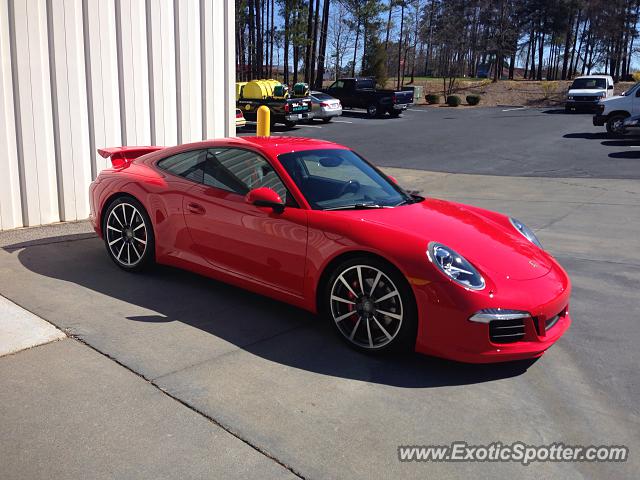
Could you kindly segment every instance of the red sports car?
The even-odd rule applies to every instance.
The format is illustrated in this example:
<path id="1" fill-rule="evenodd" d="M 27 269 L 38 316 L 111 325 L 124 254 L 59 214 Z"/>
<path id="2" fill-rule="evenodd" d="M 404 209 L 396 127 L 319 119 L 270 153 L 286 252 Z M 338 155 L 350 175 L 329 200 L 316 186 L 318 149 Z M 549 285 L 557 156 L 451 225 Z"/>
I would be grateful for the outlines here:
<path id="1" fill-rule="evenodd" d="M 372 352 L 407 349 L 466 362 L 493 362 L 538 357 L 563 335 L 571 323 L 569 313 L 570 281 L 565 271 L 543 248 L 533 232 L 517 219 L 479 208 L 408 193 L 393 180 L 347 147 L 321 140 L 285 137 L 253 138 L 247 137 L 199 142 L 172 147 L 121 147 L 98 150 L 103 157 L 110 157 L 114 168 L 103 170 L 90 188 L 92 222 L 114 263 L 126 271 L 138 270 L 155 262 L 183 268 L 245 288 L 326 316 L 346 342 L 357 349 Z"/>

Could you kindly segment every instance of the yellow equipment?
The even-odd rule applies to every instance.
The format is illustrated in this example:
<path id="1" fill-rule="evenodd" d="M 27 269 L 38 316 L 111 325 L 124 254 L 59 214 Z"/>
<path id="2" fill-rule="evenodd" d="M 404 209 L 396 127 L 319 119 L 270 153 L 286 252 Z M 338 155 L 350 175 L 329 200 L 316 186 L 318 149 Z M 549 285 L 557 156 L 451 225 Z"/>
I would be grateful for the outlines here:
<path id="1" fill-rule="evenodd" d="M 242 94 L 244 86 L 248 83 L 246 82 L 236 82 L 236 101 L 242 97 Z"/>
<path id="2" fill-rule="evenodd" d="M 239 88 L 237 83 L 236 88 L 236 95 L 237 99 L 241 98 L 245 99 L 262 100 L 273 97 L 274 95 L 274 87 L 282 85 L 279 81 L 271 79 L 266 80 L 254 80 L 247 82 L 238 82 L 245 84 Z"/>

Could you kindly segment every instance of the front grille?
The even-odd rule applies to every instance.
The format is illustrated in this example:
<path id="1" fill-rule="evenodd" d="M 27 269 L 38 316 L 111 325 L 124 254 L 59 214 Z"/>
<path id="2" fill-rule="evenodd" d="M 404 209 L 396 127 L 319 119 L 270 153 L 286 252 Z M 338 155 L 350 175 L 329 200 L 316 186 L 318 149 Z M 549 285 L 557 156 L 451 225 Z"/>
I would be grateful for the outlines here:
<path id="1" fill-rule="evenodd" d="M 574 96 L 574 101 L 585 102 L 597 102 L 599 99 L 599 97 L 589 96 Z"/>
<path id="2" fill-rule="evenodd" d="M 494 343 L 511 343 L 523 340 L 525 331 L 524 319 L 517 319 L 513 320 L 492 320 L 489 324 L 489 328 L 490 340 Z"/>

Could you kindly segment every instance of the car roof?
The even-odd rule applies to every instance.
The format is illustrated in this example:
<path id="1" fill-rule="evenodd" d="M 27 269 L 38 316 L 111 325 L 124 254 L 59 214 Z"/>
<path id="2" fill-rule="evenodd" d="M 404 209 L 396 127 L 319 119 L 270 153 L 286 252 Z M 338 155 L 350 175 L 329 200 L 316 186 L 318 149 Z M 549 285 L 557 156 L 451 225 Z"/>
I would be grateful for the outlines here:
<path id="1" fill-rule="evenodd" d="M 275 157 L 281 154 L 307 150 L 326 149 L 338 149 L 349 150 L 349 148 L 336 143 L 324 140 L 301 137 L 278 136 L 262 137 L 256 137 L 249 136 L 245 137 L 237 137 L 213 139 L 198 142 L 181 144 L 176 146 L 164 148 L 160 146 L 158 151 L 152 153 L 139 158 L 146 158 L 145 163 L 152 162 L 158 159 L 195 149 L 232 147 L 257 149 L 263 153 Z"/>
<path id="2" fill-rule="evenodd" d="M 577 79 L 588 78 L 595 78 L 612 79 L 612 77 L 608 75 L 584 75 L 582 76 L 577 77 L 573 80 Z"/>
<path id="3" fill-rule="evenodd" d="M 333 142 L 325 140 L 302 137 L 276 136 L 263 137 L 240 137 L 232 140 L 238 143 L 242 143 L 246 144 L 270 151 L 274 155 L 279 155 L 283 153 L 288 153 L 296 151 L 319 149 L 348 149 L 348 148 Z"/>

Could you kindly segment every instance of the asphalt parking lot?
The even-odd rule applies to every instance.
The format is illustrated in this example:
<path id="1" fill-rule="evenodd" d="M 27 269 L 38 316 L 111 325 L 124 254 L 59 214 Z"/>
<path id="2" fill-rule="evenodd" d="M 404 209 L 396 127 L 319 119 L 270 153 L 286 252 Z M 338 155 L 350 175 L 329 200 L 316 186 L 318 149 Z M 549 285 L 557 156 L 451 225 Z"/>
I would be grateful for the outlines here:
<path id="1" fill-rule="evenodd" d="M 512 107 L 474 108 L 421 107 L 415 106 L 398 118 L 369 119 L 362 110 L 346 111 L 329 125 L 317 122 L 301 125 L 293 129 L 276 126 L 273 133 L 327 139 L 350 146 L 377 165 L 442 172 L 510 176 L 640 179 L 640 137 L 612 139 L 607 136 L 604 127 L 593 127 L 591 114 L 565 114 L 563 109 L 536 109 Z M 248 125 L 242 134 L 254 134 L 256 127 Z"/>
<path id="2" fill-rule="evenodd" d="M 189 273 L 162 267 L 137 275 L 123 273 L 108 258 L 101 243 L 84 224 L 0 233 L 0 294 L 66 331 L 71 338 L 0 358 L 0 463 L 7 478 L 79 477 L 134 478 L 461 478 L 638 478 L 640 437 L 638 330 L 640 263 L 640 150 L 633 150 L 634 139 L 607 141 L 587 116 L 546 113 L 538 110 L 480 109 L 441 109 L 408 111 L 401 119 L 369 120 L 356 113 L 341 118 L 342 123 L 302 126 L 284 133 L 324 138 L 351 145 L 409 187 L 426 195 L 470 203 L 511 214 L 528 223 L 573 277 L 572 329 L 539 360 L 495 365 L 465 365 L 416 355 L 378 358 L 356 353 L 340 342 L 329 326 L 301 310 Z M 398 445 L 446 445 L 454 440 L 477 444 L 523 442 L 530 444 L 628 445 L 632 453 L 626 463 L 541 463 L 525 467 L 515 463 L 405 463 L 397 460 Z"/>

